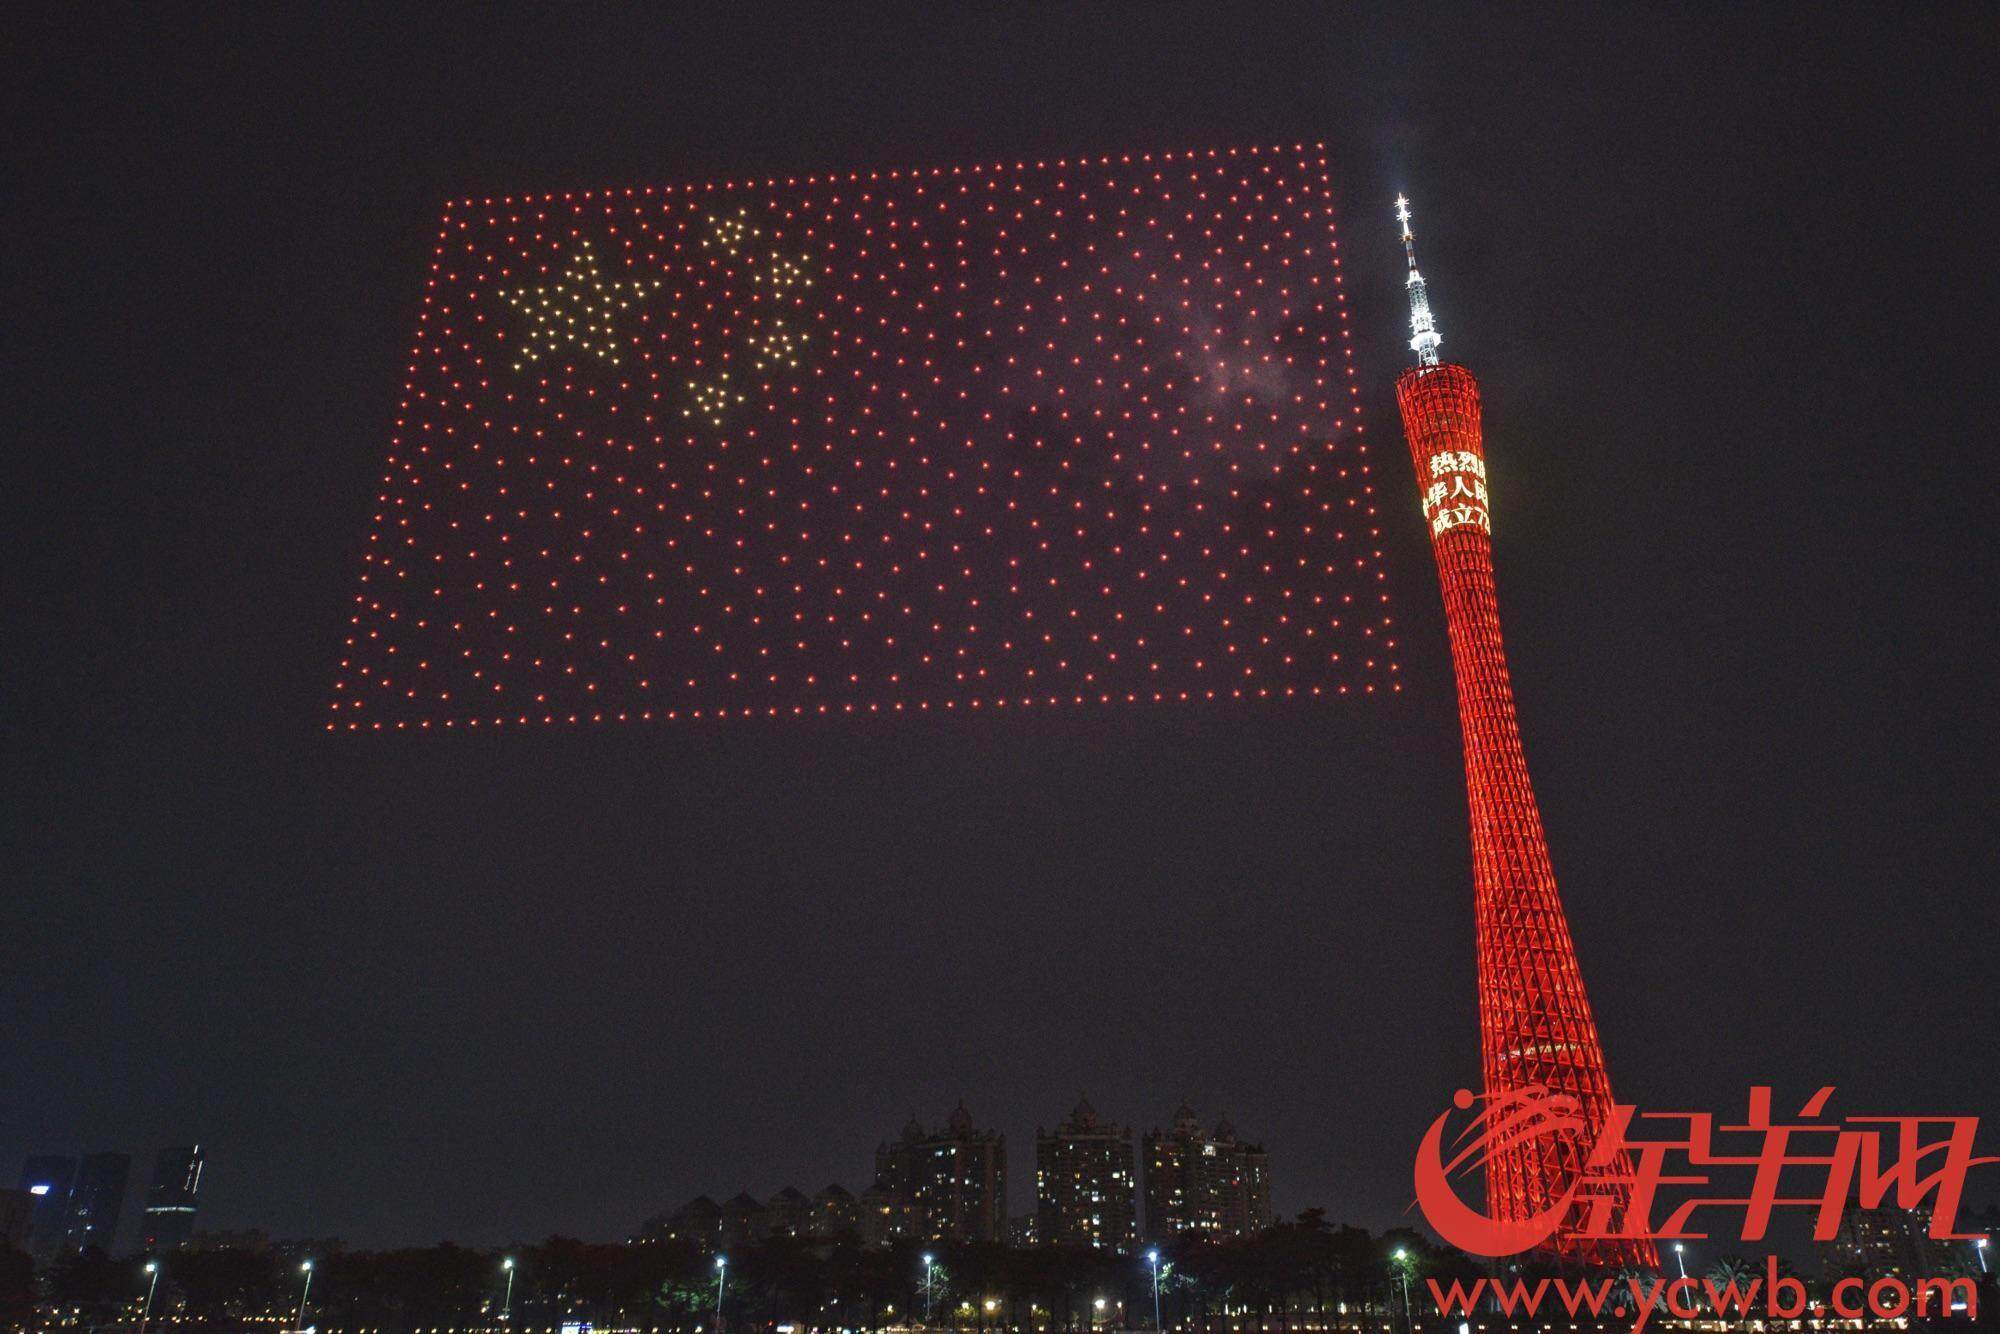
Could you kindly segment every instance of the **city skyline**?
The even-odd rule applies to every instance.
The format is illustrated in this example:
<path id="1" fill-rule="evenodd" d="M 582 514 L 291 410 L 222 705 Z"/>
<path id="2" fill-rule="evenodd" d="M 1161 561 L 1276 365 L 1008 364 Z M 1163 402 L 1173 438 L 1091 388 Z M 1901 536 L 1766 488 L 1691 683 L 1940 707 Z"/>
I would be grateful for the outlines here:
<path id="1" fill-rule="evenodd" d="M 977 1127 L 963 1097 L 934 1130 L 912 1115 L 897 1136 L 877 1142 L 869 1185 L 854 1192 L 835 1179 L 809 1195 L 790 1181 L 764 1198 L 743 1189 L 724 1197 L 708 1190 L 614 1235 L 636 1241 L 690 1241 L 721 1251 L 774 1236 L 829 1237 L 850 1233 L 869 1246 L 893 1241 L 1040 1244 L 1034 1233 L 1046 1201 L 1053 1218 L 1075 1208 L 1053 1181 L 1044 1187 L 1039 1149 L 1023 1213 L 1009 1211 L 1005 1131 Z M 1129 1127 L 1099 1121 L 1085 1097 L 1052 1133 L 1036 1128 L 1037 1141 L 1078 1133 L 1088 1140 L 1105 1134 L 1123 1147 L 1120 1222 L 1090 1237 L 1065 1235 L 1065 1241 L 1125 1251 L 1186 1234 L 1220 1239 L 1247 1236 L 1275 1221 L 1269 1202 L 1272 1178 L 1264 1146 L 1241 1142 L 1226 1115 L 1205 1135 L 1185 1100 L 1167 1121 L 1135 1141 Z M 44 1260 L 92 1245 L 117 1255 L 166 1253 L 215 1232 L 199 1225 L 207 1154 L 200 1145 L 173 1145 L 158 1150 L 148 1184 L 128 1176 L 135 1155 L 118 1151 L 81 1155 L 31 1155 L 20 1169 L 20 1188 L 33 1207 L 31 1252 Z M 100 1172 L 122 1166 L 128 1181 L 120 1191 L 98 1187 L 87 1201 L 81 1165 L 94 1158 Z M 1206 1154 L 1208 1161 L 1193 1168 L 1173 1155 L 1186 1150 Z M 113 1240 L 103 1239 L 106 1216 Z"/>

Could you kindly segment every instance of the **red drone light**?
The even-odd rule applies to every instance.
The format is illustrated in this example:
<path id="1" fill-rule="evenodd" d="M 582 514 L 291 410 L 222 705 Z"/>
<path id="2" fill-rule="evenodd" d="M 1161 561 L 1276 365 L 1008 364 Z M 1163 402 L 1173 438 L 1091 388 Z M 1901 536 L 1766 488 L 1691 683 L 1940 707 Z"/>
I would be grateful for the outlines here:
<path id="1" fill-rule="evenodd" d="M 330 728 L 358 730 L 682 718 L 780 717 L 1145 701 L 1311 697 L 1395 689 L 1395 669 L 1370 462 L 1361 427 L 1323 150 L 1299 145 L 461 201 L 446 208 L 331 706 Z"/>

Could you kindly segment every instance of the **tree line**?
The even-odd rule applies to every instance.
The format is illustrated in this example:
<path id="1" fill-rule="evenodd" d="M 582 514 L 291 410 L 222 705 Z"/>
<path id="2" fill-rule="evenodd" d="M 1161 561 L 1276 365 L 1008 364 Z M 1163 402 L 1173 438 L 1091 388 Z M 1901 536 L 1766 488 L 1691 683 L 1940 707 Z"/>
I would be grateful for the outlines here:
<path id="1" fill-rule="evenodd" d="M 1147 1252 L 1120 1254 L 1097 1249 L 899 1241 L 865 1248 L 852 1239 L 773 1238 L 724 1259 L 688 1242 L 594 1243 L 554 1236 L 540 1243 L 490 1250 L 454 1245 L 309 1255 L 286 1245 L 197 1247 L 161 1255 L 151 1318 L 214 1326 L 294 1316 L 305 1293 L 303 1263 L 314 1264 L 306 1324 L 324 1330 L 499 1326 L 535 1330 L 567 1323 L 690 1334 L 716 1329 L 718 1297 L 724 1330 L 794 1326 L 872 1330 L 918 1322 L 969 1330 L 1034 1325 L 1071 1331 L 1154 1325 L 1154 1268 Z M 1167 1325 L 1233 1316 L 1260 1319 L 1276 1328 L 1317 1316 L 1382 1319 L 1401 1315 L 1401 1276 L 1480 1271 L 1411 1231 L 1382 1236 L 1330 1223 L 1315 1209 L 1252 1237 L 1225 1241 L 1184 1239 L 1158 1247 L 1158 1309 Z M 94 1249 L 59 1260 L 36 1275 L 24 1256 L 0 1265 L 0 1311 L 15 1325 L 35 1307 L 90 1325 L 136 1320 L 150 1279 L 141 1258 L 116 1262 Z"/>
<path id="2" fill-rule="evenodd" d="M 1153 1327 L 1156 1289 L 1161 1325 L 1230 1334 L 1276 1334 L 1305 1327 L 1417 1331 L 1444 1328 L 1426 1281 L 1473 1283 L 1488 1267 L 1409 1229 L 1380 1234 L 1328 1223 L 1322 1210 L 1312 1210 L 1251 1237 L 1228 1240 L 1182 1239 L 1131 1255 L 1085 1248 L 901 1242 L 866 1248 L 853 1239 L 774 1238 L 722 1257 L 689 1241 L 594 1243 L 563 1237 L 495 1250 L 446 1244 L 397 1250 L 346 1250 L 329 1243 L 197 1246 L 162 1255 L 113 1260 L 94 1247 L 37 1269 L 25 1254 L 0 1249 L 0 1329 L 121 1326 L 128 1334 L 186 1334 L 191 1327 L 223 1330 L 304 1324 L 325 1332 L 475 1329 L 541 1331 L 572 1323 L 661 1334 L 718 1334 L 757 1334 L 784 1329 L 870 1331 L 918 1324 L 968 1334 L 1015 1329 L 1081 1332 Z M 1965 1273 L 1979 1281 L 1982 1325 L 2000 1318 L 2000 1290 L 1969 1254 L 1938 1258 L 1937 1273 Z M 1699 1278 L 1744 1287 L 1763 1270 L 1747 1259 L 1723 1255 Z M 150 1282 L 149 1259 L 159 1267 L 147 1331 L 136 1331 Z M 1501 1276 L 1533 1279 L 1551 1272 L 1510 1262 Z M 313 1263 L 309 1298 L 303 1278 L 307 1260 Z M 1620 1275 L 1650 1285 L 1658 1274 Z"/>

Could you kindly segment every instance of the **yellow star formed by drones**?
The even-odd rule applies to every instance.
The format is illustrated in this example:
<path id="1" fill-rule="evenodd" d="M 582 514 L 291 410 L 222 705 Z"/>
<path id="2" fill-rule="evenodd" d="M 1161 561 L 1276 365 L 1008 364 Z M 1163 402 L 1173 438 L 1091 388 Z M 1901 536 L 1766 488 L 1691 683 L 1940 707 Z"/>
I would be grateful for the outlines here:
<path id="1" fill-rule="evenodd" d="M 719 251 L 733 260 L 756 264 L 748 276 L 760 300 L 796 305 L 813 280 L 798 260 L 778 251 L 752 247 L 764 233 L 750 223 L 747 209 L 739 209 L 735 216 L 708 217 L 709 232 L 700 243 L 704 249 Z M 808 336 L 804 331 L 787 327 L 783 319 L 760 313 L 752 316 L 741 343 L 756 373 L 796 368 Z M 722 370 L 709 379 L 688 381 L 689 403 L 681 409 L 686 417 L 701 417 L 712 426 L 720 426 L 731 408 L 747 401 L 744 391 L 731 383 L 730 371 Z"/>
<path id="2" fill-rule="evenodd" d="M 554 284 L 501 292 L 503 299 L 526 319 L 514 368 L 519 372 L 529 363 L 570 348 L 615 366 L 619 363 L 618 317 L 662 285 L 660 280 L 606 280 L 601 274 L 599 261 L 588 239 L 581 240 L 558 280 Z"/>

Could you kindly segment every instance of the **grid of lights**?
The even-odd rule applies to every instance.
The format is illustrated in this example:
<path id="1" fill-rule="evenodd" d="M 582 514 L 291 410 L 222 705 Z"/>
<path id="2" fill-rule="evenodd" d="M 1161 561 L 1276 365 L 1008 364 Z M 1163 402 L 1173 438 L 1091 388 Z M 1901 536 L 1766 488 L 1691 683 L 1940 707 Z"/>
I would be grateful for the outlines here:
<path id="1" fill-rule="evenodd" d="M 1295 145 L 464 200 L 445 210 L 327 723 L 348 730 L 807 716 L 1171 701 L 1317 698 L 1397 689 L 1393 634 L 1322 146 Z"/>

